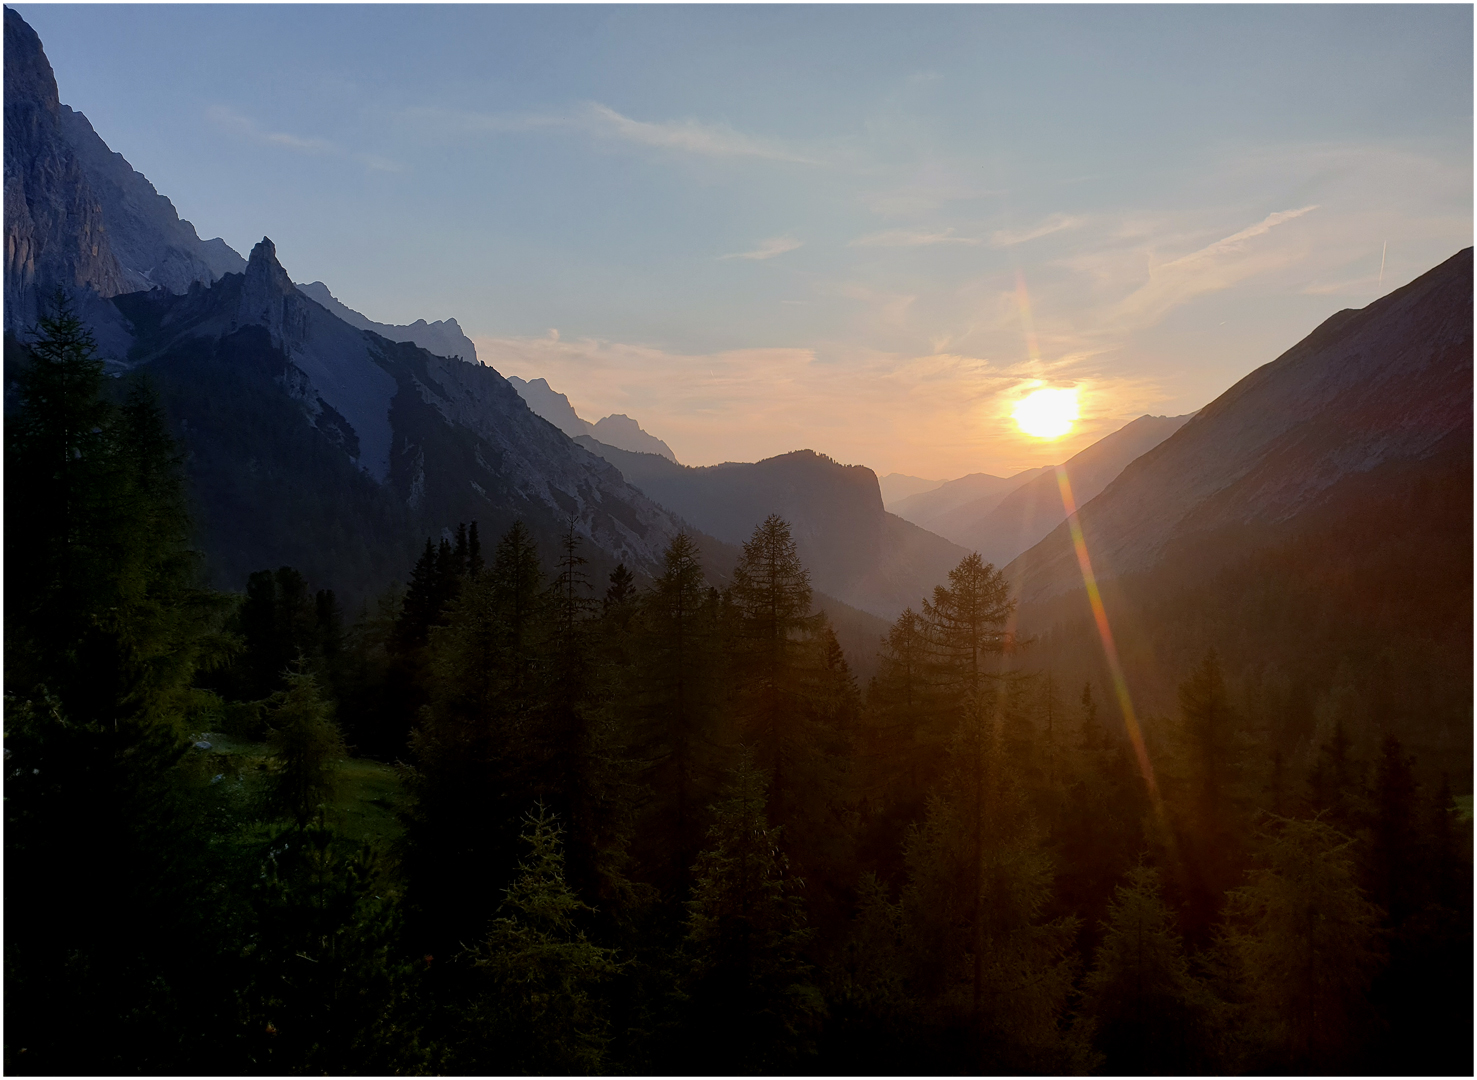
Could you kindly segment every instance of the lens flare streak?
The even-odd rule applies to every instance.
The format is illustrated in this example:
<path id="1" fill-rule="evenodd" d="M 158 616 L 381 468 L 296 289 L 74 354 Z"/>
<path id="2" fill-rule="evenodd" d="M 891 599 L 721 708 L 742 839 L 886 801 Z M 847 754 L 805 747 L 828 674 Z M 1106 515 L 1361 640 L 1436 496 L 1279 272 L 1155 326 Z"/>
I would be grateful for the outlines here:
<path id="1" fill-rule="evenodd" d="M 1103 646 L 1110 673 L 1123 717 L 1127 735 L 1132 745 L 1156 815 L 1163 821 L 1164 814 L 1152 766 L 1133 706 L 1112 633 L 1090 561 L 1067 471 L 1059 464 L 1055 470 L 1071 536 L 1092 611 Z"/>

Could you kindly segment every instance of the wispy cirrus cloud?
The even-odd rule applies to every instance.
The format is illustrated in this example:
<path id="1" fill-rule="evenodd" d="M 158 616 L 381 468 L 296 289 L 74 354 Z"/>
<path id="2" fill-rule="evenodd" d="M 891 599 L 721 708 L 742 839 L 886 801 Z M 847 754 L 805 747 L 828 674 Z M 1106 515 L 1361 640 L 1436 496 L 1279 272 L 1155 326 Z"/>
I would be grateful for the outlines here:
<path id="1" fill-rule="evenodd" d="M 1149 280 L 1116 305 L 1111 322 L 1146 327 L 1158 322 L 1172 309 L 1196 297 L 1222 291 L 1253 277 L 1301 260 L 1304 253 L 1300 250 L 1253 243 L 1284 223 L 1298 219 L 1319 208 L 1314 204 L 1299 208 L 1271 213 L 1258 222 L 1188 254 L 1150 267 Z"/>
<path id="2" fill-rule="evenodd" d="M 728 125 L 691 119 L 671 121 L 642 120 L 630 117 L 603 103 L 588 102 L 567 112 L 549 113 L 503 114 L 433 108 L 405 109 L 395 115 L 402 120 L 456 133 L 512 133 L 552 129 L 576 130 L 596 138 L 611 138 L 647 147 L 707 157 L 752 158 L 806 164 L 820 164 L 817 158 L 778 143 L 743 133 Z"/>
<path id="3" fill-rule="evenodd" d="M 980 239 L 956 235 L 956 231 L 952 226 L 943 230 L 923 230 L 893 229 L 867 235 L 852 241 L 849 246 L 856 247 L 917 247 L 944 244 L 979 245 Z"/>
<path id="4" fill-rule="evenodd" d="M 349 150 L 330 140 L 315 136 L 304 136 L 268 129 L 252 119 L 224 106 L 216 105 L 206 109 L 206 118 L 219 127 L 261 144 L 281 147 L 309 154 L 349 158 L 374 171 L 397 172 L 404 171 L 404 166 L 396 161 L 377 155 Z"/>
<path id="5" fill-rule="evenodd" d="M 613 136 L 641 145 L 714 157 L 752 157 L 806 164 L 818 164 L 815 159 L 796 153 L 777 144 L 740 133 L 728 126 L 691 120 L 659 122 L 637 120 L 626 116 L 602 104 L 589 103 L 587 113 L 591 126 L 596 132 Z"/>
<path id="6" fill-rule="evenodd" d="M 991 234 L 990 246 L 995 248 L 1012 247 L 1058 232 L 1080 226 L 1086 219 L 1062 214 L 1053 214 L 1036 225 L 1024 230 L 999 230 Z"/>
<path id="7" fill-rule="evenodd" d="M 766 260 L 796 249 L 803 246 L 802 242 L 792 236 L 785 235 L 768 239 L 764 241 L 756 248 L 751 251 L 731 253 L 720 256 L 721 260 L 739 259 L 752 260 Z"/>

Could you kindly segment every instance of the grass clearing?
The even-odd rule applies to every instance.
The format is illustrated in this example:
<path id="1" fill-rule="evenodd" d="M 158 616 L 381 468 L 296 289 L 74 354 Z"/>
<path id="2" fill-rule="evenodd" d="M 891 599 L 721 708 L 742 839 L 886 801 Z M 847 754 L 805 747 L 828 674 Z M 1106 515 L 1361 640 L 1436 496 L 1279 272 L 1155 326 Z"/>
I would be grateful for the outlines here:
<path id="1" fill-rule="evenodd" d="M 347 758 L 339 762 L 338 781 L 332 812 L 332 823 L 344 837 L 356 841 L 370 841 L 387 850 L 404 832 L 397 812 L 402 808 L 404 793 L 400 776 L 393 766 L 367 758 Z M 210 750 L 192 749 L 189 754 L 201 756 L 194 767 L 204 783 L 214 776 L 242 783 L 249 792 L 257 789 L 264 777 L 269 755 L 268 744 L 237 739 L 223 733 L 207 732 L 194 737 L 210 744 Z"/>
<path id="2" fill-rule="evenodd" d="M 1474 795 L 1455 796 L 1454 800 L 1457 806 L 1458 820 L 1462 822 L 1469 822 L 1473 820 L 1474 812 Z"/>

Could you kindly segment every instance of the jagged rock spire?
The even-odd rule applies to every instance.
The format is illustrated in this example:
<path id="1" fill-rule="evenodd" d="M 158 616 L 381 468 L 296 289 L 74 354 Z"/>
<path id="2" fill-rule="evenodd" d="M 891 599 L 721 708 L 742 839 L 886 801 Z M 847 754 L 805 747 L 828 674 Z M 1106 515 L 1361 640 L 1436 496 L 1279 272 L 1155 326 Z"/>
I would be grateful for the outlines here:
<path id="1" fill-rule="evenodd" d="M 306 325 L 306 312 L 303 300 L 285 270 L 277 260 L 275 246 L 266 236 L 252 250 L 246 269 L 235 321 L 236 325 L 261 325 L 267 327 L 275 344 L 281 348 L 301 339 Z"/>

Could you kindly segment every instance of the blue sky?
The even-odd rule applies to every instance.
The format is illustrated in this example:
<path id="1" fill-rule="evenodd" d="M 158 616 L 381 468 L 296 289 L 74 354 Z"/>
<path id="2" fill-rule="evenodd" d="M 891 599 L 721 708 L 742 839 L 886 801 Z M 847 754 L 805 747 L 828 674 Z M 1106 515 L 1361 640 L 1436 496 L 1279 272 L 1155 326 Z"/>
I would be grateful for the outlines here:
<path id="1" fill-rule="evenodd" d="M 999 7 L 227 6 L 19 5 L 55 66 L 61 93 L 207 237 L 220 235 L 242 252 L 268 234 L 295 281 L 323 280 L 344 302 L 383 322 L 455 317 L 503 373 L 548 378 L 588 419 L 626 411 L 695 465 L 812 447 L 845 461 L 937 478 L 1056 462 L 1138 414 L 1192 412 L 1343 307 L 1362 306 L 1472 243 L 1473 15 L 1471 6 Z M 1015 400 L 1039 385 L 1077 387 L 1084 415 L 1071 436 L 1050 444 L 1021 435 L 1009 418 Z"/>

